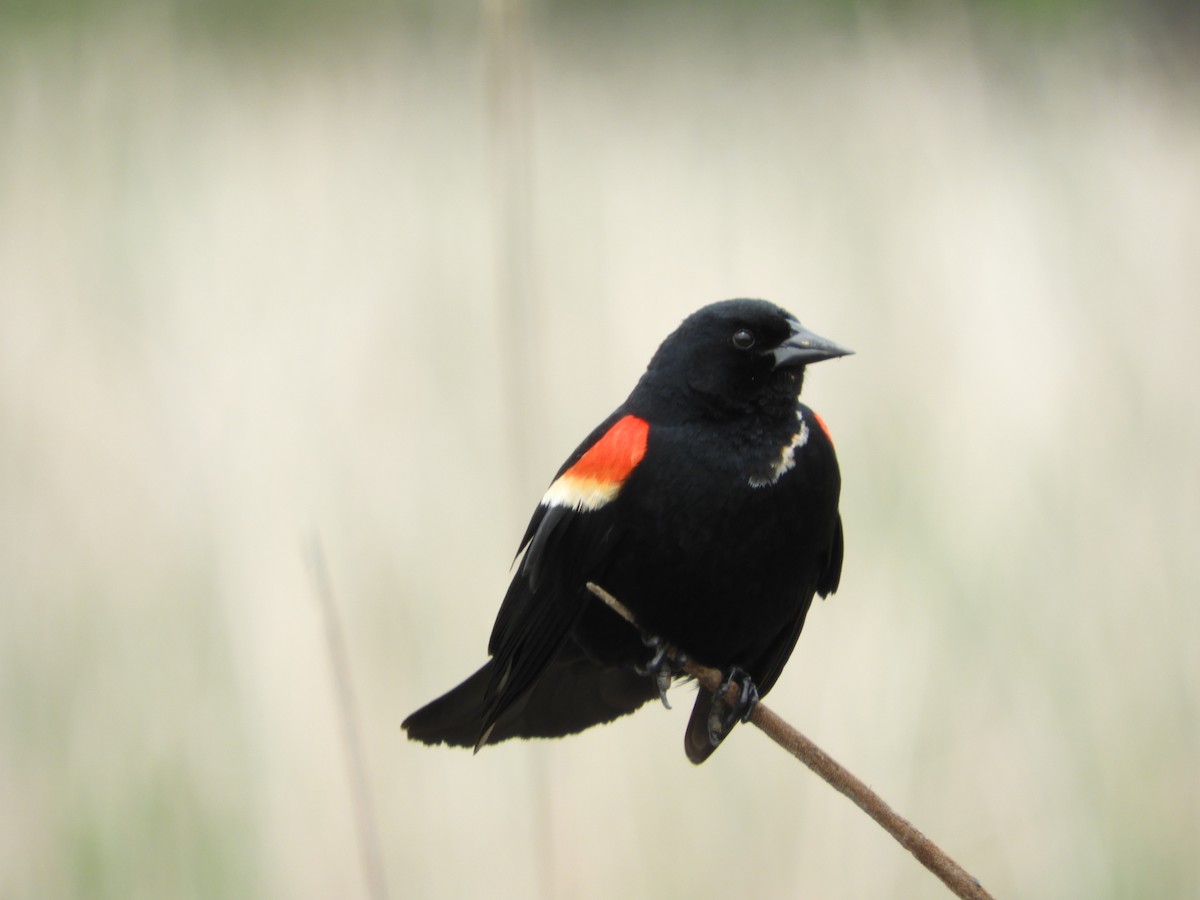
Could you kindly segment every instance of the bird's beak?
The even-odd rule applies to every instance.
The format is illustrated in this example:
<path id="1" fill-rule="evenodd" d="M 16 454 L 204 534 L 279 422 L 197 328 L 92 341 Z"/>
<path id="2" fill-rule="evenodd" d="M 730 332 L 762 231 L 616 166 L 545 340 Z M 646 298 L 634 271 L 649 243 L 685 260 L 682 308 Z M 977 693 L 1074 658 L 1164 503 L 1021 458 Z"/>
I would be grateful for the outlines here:
<path id="1" fill-rule="evenodd" d="M 792 335 L 779 346 L 767 352 L 774 358 L 774 368 L 793 368 L 824 360 L 853 354 L 853 351 L 839 345 L 804 328 L 800 323 L 792 320 Z"/>

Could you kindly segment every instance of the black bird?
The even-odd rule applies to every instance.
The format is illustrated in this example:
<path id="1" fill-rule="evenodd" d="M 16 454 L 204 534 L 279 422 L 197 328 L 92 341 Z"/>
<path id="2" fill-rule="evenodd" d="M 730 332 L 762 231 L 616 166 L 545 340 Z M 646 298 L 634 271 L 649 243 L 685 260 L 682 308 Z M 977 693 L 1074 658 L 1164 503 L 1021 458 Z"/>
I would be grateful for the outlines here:
<path id="1" fill-rule="evenodd" d="M 488 663 L 458 686 L 409 716 L 402 725 L 412 740 L 476 748 L 513 737 L 553 737 L 574 733 L 633 711 L 666 689 L 657 648 L 667 642 L 738 680 L 744 701 L 733 708 L 701 689 L 685 735 L 685 751 L 694 764 L 706 759 L 741 716 L 774 685 L 800 634 L 814 594 L 824 597 L 838 589 L 843 556 L 843 528 L 838 510 L 840 475 L 832 442 L 822 419 L 798 400 L 806 365 L 852 352 L 803 328 L 787 311 L 762 300 L 739 299 L 710 304 L 688 317 L 660 346 L 628 399 L 586 438 L 557 473 L 533 515 L 517 554 L 524 552 L 492 629 Z M 590 581 L 602 586 L 634 613 L 643 635 L 602 604 L 585 586 Z"/>

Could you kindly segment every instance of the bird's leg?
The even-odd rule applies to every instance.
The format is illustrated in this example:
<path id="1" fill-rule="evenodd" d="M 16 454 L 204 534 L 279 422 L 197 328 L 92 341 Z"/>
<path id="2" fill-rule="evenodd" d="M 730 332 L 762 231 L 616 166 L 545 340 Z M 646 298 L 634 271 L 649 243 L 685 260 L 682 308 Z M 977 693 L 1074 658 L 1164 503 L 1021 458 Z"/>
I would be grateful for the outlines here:
<path id="1" fill-rule="evenodd" d="M 653 654 L 645 664 L 635 666 L 635 671 L 639 674 L 653 677 L 659 692 L 660 699 L 667 709 L 671 709 L 667 696 L 667 691 L 671 686 L 674 676 L 681 671 L 686 658 L 682 652 L 672 648 L 663 638 L 643 632 L 642 637 L 643 644 L 654 649 Z"/>
<path id="2" fill-rule="evenodd" d="M 738 721 L 748 722 L 754 709 L 760 698 L 758 689 L 748 674 L 738 666 L 733 666 L 713 695 L 713 699 L 708 718 L 708 730 L 710 743 L 716 747 Z M 738 696 L 732 703 L 726 699 L 729 688 L 738 685 Z"/>

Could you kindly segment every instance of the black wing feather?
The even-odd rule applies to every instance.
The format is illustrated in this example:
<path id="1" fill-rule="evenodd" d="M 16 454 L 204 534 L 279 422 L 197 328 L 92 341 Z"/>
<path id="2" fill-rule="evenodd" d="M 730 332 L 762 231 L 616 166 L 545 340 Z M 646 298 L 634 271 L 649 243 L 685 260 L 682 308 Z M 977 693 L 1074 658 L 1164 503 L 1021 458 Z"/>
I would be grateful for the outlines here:
<path id="1" fill-rule="evenodd" d="M 814 595 L 811 588 L 803 598 L 790 630 L 782 632 L 761 656 L 760 663 L 751 665 L 760 670 L 757 686 L 764 696 L 774 685 L 790 657 L 801 633 Z M 823 598 L 836 591 L 839 582 L 844 548 L 842 522 L 838 514 L 825 568 L 818 577 L 814 592 Z"/>
<path id="2" fill-rule="evenodd" d="M 505 597 L 487 648 L 494 661 L 493 677 L 485 697 L 485 729 L 495 722 L 534 681 L 567 638 L 584 605 L 587 595 L 583 578 L 584 560 L 580 559 L 579 520 L 582 514 L 555 506 L 544 515 Z M 553 565 L 536 564 L 545 560 L 530 560 L 536 548 L 538 557 L 548 556 Z"/>
<path id="3" fill-rule="evenodd" d="M 585 586 L 591 574 L 608 554 L 613 536 L 611 508 L 582 511 L 563 506 L 539 506 L 533 514 L 517 554 L 524 553 L 495 621 L 488 648 L 495 664 L 485 696 L 483 743 L 499 719 L 530 688 L 562 648 L 591 597 Z M 625 414 L 619 409 L 598 426 L 559 468 L 556 479 L 569 469 Z"/>
<path id="4" fill-rule="evenodd" d="M 757 661 L 750 663 L 751 672 L 756 675 L 756 686 L 762 696 L 766 695 L 776 682 L 794 649 L 804 625 L 814 594 L 812 590 L 803 599 L 790 629 L 782 632 Z M 712 705 L 712 695 L 702 689 L 698 694 L 685 734 L 685 751 L 690 761 L 699 765 L 716 750 L 708 738 L 708 718 Z M 838 513 L 828 553 L 827 562 L 816 583 L 815 592 L 825 597 L 836 591 L 839 584 L 844 552 L 844 541 L 842 521 Z"/>
<path id="5" fill-rule="evenodd" d="M 829 551 L 827 564 L 817 584 L 817 591 L 823 598 L 837 591 L 840 581 L 844 552 L 844 540 L 842 520 L 839 512 L 836 519 L 835 531 Z"/>

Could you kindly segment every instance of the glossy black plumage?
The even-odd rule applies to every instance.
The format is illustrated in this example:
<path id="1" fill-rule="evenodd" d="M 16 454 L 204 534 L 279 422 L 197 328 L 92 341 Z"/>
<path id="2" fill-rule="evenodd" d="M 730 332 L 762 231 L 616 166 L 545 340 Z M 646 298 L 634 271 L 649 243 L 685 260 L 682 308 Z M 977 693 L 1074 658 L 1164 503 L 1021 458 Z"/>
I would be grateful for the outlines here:
<path id="1" fill-rule="evenodd" d="M 827 596 L 839 586 L 844 540 L 838 508 L 840 477 L 833 446 L 819 418 L 798 400 L 805 365 L 849 352 L 806 331 L 784 310 L 760 300 L 737 300 L 709 305 L 688 318 L 664 341 L 628 399 L 586 439 L 564 464 L 533 516 L 521 545 L 523 554 L 494 625 L 487 664 L 460 685 L 408 717 L 403 726 L 413 740 L 478 748 L 511 737 L 548 737 L 572 733 L 632 711 L 658 695 L 655 681 L 632 668 L 650 655 L 639 634 L 586 590 L 588 580 L 604 586 L 633 612 L 642 627 L 713 667 L 742 666 L 765 696 L 792 652 L 814 595 Z M 684 738 L 688 757 L 699 764 L 715 749 L 707 727 L 711 697 L 701 689 Z"/>

